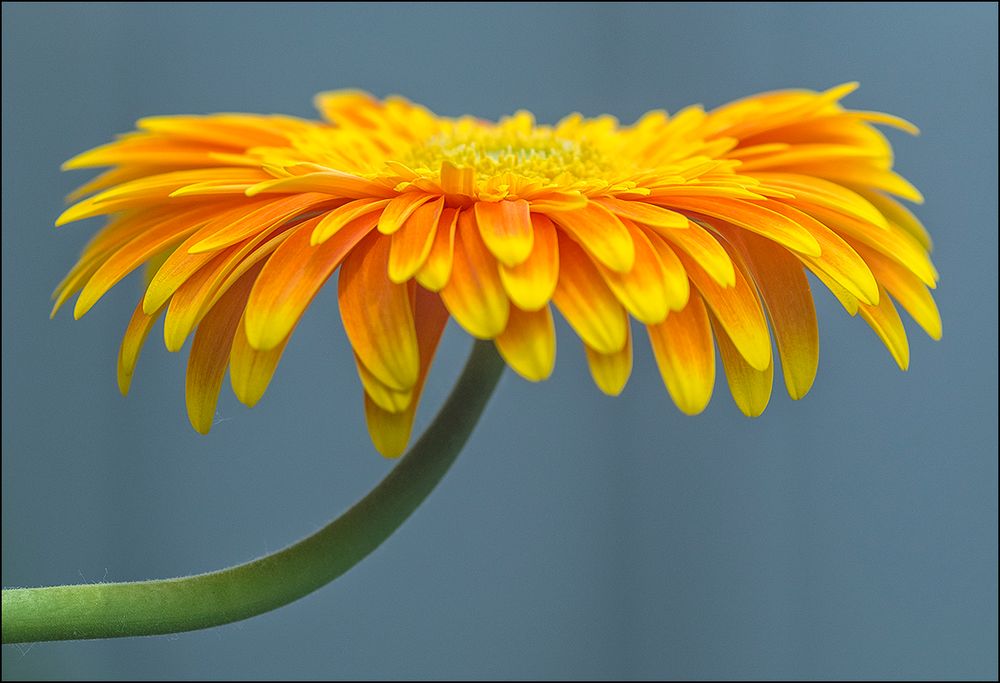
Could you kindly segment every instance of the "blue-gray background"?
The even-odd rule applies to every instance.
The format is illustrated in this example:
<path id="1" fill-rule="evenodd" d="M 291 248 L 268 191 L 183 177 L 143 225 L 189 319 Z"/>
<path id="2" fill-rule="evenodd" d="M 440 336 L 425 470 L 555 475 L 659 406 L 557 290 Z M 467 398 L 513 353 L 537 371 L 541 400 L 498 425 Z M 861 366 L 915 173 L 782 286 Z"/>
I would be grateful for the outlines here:
<path id="1" fill-rule="evenodd" d="M 50 323 L 48 296 L 99 221 L 53 229 L 64 195 L 89 175 L 57 171 L 62 159 L 106 141 L 144 115 L 236 111 L 313 116 L 310 97 L 319 90 L 347 87 L 403 94 L 443 114 L 494 117 L 524 107 L 548 123 L 573 110 L 633 120 L 647 109 L 718 104 L 762 90 L 862 81 L 849 106 L 894 112 L 922 126 L 917 140 L 891 131 L 899 169 L 928 196 L 919 213 L 936 238 L 945 339 L 932 343 L 911 323 L 912 370 L 901 374 L 873 334 L 824 292 L 817 292 L 823 342 L 819 378 L 807 400 L 792 403 L 779 387 L 765 416 L 752 422 L 738 414 L 720 377 L 712 406 L 701 417 L 685 418 L 670 403 L 645 342 L 638 347 L 633 377 L 622 398 L 607 399 L 592 386 L 581 349 L 563 324 L 555 377 L 537 386 L 507 374 L 465 452 L 439 489 L 398 534 L 347 576 L 296 604 L 244 623 L 172 637 L 4 647 L 4 678 L 462 678 L 839 678 L 997 677 L 997 5 L 629 5 L 625 4 L 399 5 L 39 5 L 3 4 L 3 585 L 14 586 L 171 576 L 226 566 L 278 548 L 320 526 L 371 487 L 393 464 L 374 454 L 363 425 L 359 386 L 329 286 L 304 318 L 264 401 L 250 412 L 225 388 L 213 434 L 201 438 L 189 428 L 183 405 L 183 355 L 165 353 L 154 330 L 129 399 L 119 397 L 113 376 L 118 342 L 139 291 L 134 277 L 116 289 L 79 323 L 66 310 Z M 425 423 L 459 370 L 469 339 L 452 325 L 439 355 L 420 420 Z"/>

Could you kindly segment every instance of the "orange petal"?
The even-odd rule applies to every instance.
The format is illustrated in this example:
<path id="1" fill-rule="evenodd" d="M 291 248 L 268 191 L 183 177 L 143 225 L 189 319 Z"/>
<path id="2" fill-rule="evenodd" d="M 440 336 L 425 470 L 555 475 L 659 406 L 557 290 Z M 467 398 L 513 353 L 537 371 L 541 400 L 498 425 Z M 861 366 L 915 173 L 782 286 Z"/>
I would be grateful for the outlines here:
<path id="1" fill-rule="evenodd" d="M 807 261 L 803 261 L 804 265 L 818 278 L 837 299 L 845 309 L 852 316 L 857 315 L 861 301 L 822 270 L 818 268 L 813 264 Z"/>
<path id="2" fill-rule="evenodd" d="M 487 247 L 502 265 L 512 267 L 524 262 L 532 251 L 533 241 L 533 230 L 529 203 L 522 199 L 493 202 L 476 202 L 474 212 L 481 236 Z"/>
<path id="3" fill-rule="evenodd" d="M 622 200 L 610 197 L 594 200 L 620 217 L 653 227 L 671 229 L 687 229 L 689 222 L 687 217 L 674 211 L 646 202 L 635 200 Z"/>
<path id="4" fill-rule="evenodd" d="M 735 269 L 736 283 L 734 287 L 728 288 L 721 287 L 691 258 L 682 254 L 681 258 L 690 277 L 717 319 L 750 365 L 759 370 L 765 370 L 771 363 L 771 352 L 770 335 L 760 304 L 752 287 L 739 268 Z"/>
<path id="5" fill-rule="evenodd" d="M 313 192 L 350 199 L 375 197 L 388 198 L 394 195 L 391 189 L 368 179 L 337 171 L 329 170 L 268 180 L 259 183 L 246 190 L 245 194 L 252 197 L 262 193 L 298 193 Z"/>
<path id="6" fill-rule="evenodd" d="M 861 303 L 859 310 L 862 317 L 881 339 L 899 366 L 904 371 L 908 369 L 909 359 L 909 348 L 905 330 L 896 309 L 887 293 L 883 290 L 877 307 Z"/>
<path id="7" fill-rule="evenodd" d="M 406 409 L 412 400 L 414 392 L 412 388 L 404 391 L 396 390 L 380 381 L 371 371 L 367 369 L 356 352 L 354 355 L 357 369 L 365 394 L 381 409 L 392 413 L 397 413 Z"/>
<path id="8" fill-rule="evenodd" d="M 625 273 L 633 267 L 635 256 L 634 246 L 628 231 L 622 222 L 606 208 L 594 202 L 589 202 L 586 208 L 571 211 L 550 213 L 549 217 L 560 226 L 579 243 L 596 259 L 612 270 Z"/>
<path id="9" fill-rule="evenodd" d="M 774 173 L 758 173 L 754 176 L 766 183 L 768 187 L 774 187 L 791 192 L 796 200 L 821 206 L 866 220 L 882 227 L 886 227 L 886 217 L 864 197 L 838 184 L 819 178 L 794 174 Z"/>
<path id="10" fill-rule="evenodd" d="M 509 313 L 509 301 L 501 283 L 496 260 L 484 245 L 472 212 L 467 210 L 459 215 L 454 248 L 454 261 L 451 277 L 440 293 L 443 302 L 459 324 L 475 337 L 491 340 L 502 333 L 507 324 Z"/>
<path id="11" fill-rule="evenodd" d="M 619 351 L 626 345 L 628 336 L 628 322 L 625 310 L 605 283 L 587 253 L 572 240 L 559 234 L 560 265 L 559 276 L 553 299 L 557 307 L 575 331 L 586 344 L 601 353 L 611 354 Z"/>
<path id="12" fill-rule="evenodd" d="M 203 434 L 208 433 L 213 423 L 218 396 L 226 369 L 229 364 L 234 335 L 242 318 L 245 305 L 257 273 L 252 272 L 247 274 L 221 298 L 202 320 L 196 331 L 190 352 L 186 376 L 186 403 L 189 419 L 195 430 Z"/>
<path id="13" fill-rule="evenodd" d="M 151 257 L 143 266 L 143 286 L 148 287 L 159 270 L 164 264 L 174 250 L 169 248 Z"/>
<path id="14" fill-rule="evenodd" d="M 644 233 L 628 219 L 622 219 L 630 233 L 635 249 L 635 263 L 632 269 L 626 273 L 617 273 L 597 262 L 598 270 L 617 298 L 636 319 L 645 324 L 653 324 L 663 321 L 676 298 L 667 286 L 671 275 L 664 266 L 658 254 Z"/>
<path id="15" fill-rule="evenodd" d="M 103 254 L 107 256 L 136 237 L 144 233 L 164 221 L 179 214 L 164 213 L 160 215 L 143 212 L 133 212 L 114 217 L 89 240 L 80 257 L 81 262 Z M 196 215 L 193 212 L 187 216 L 193 216 L 192 222 L 199 222 L 207 219 L 207 214 Z"/>
<path id="16" fill-rule="evenodd" d="M 874 229 L 868 224 L 857 219 L 813 206 L 807 211 L 832 230 L 866 244 L 909 269 L 931 288 L 936 286 L 938 274 L 927 254 L 917 240 L 891 223 L 888 229 Z"/>
<path id="17" fill-rule="evenodd" d="M 929 253 L 932 249 L 932 240 L 926 229 L 919 220 L 902 204 L 880 192 L 861 187 L 855 187 L 854 190 L 870 202 L 891 222 L 915 239 Z"/>
<path id="18" fill-rule="evenodd" d="M 786 250 L 770 241 L 745 232 L 738 232 L 733 235 L 732 243 L 740 252 L 753 277 L 768 313 L 780 356 L 786 387 L 790 396 L 797 400 L 807 394 L 815 379 L 819 360 L 819 335 L 812 294 L 801 264 Z"/>
<path id="19" fill-rule="evenodd" d="M 279 246 L 268 260 L 260 274 L 247 303 L 246 334 L 253 347 L 262 350 L 274 348 L 287 337 L 310 302 L 335 269 L 358 243 L 375 227 L 376 218 L 370 214 L 357 219 L 321 245 L 310 245 L 311 234 L 319 218 L 310 219 L 294 229 L 292 235 Z"/>
<path id="20" fill-rule="evenodd" d="M 821 245 L 822 253 L 820 257 L 814 257 L 797 254 L 797 257 L 814 271 L 821 271 L 853 297 L 870 304 L 878 303 L 878 286 L 868 266 L 852 247 L 837 234 L 822 224 L 816 223 L 808 226 L 814 236 Z"/>
<path id="21" fill-rule="evenodd" d="M 927 333 L 932 339 L 939 340 L 942 335 L 942 322 L 938 308 L 928 288 L 912 273 L 902 265 L 876 251 L 861 244 L 853 244 L 855 248 L 870 266 L 881 284 Z"/>
<path id="22" fill-rule="evenodd" d="M 419 372 L 419 355 L 409 291 L 406 285 L 394 283 L 388 279 L 390 239 L 373 234 L 357 246 L 344 261 L 339 278 L 338 299 L 345 331 L 355 351 L 368 370 L 384 384 L 397 391 L 408 391 L 416 383 Z"/>
<path id="23" fill-rule="evenodd" d="M 473 168 L 464 167 L 460 168 L 455 166 L 449 162 L 445 161 L 441 165 L 440 175 L 442 191 L 447 195 L 462 197 L 474 195 L 475 190 L 475 172 Z"/>
<path id="24" fill-rule="evenodd" d="M 390 412 L 382 409 L 366 393 L 365 398 L 365 410 L 369 433 L 377 450 L 387 457 L 397 457 L 404 452 L 410 437 L 413 421 L 419 402 L 421 393 L 438 344 L 448 319 L 448 312 L 437 295 L 417 287 L 413 305 L 420 359 L 420 373 L 413 391 L 413 397 L 406 409 L 399 412 Z"/>
<path id="25" fill-rule="evenodd" d="M 53 293 L 54 303 L 50 313 L 50 319 L 55 317 L 58 311 L 69 298 L 81 290 L 86 283 L 108 258 L 109 254 L 105 253 L 92 256 L 88 258 L 82 258 L 59 284 Z"/>
<path id="26" fill-rule="evenodd" d="M 662 237 L 695 260 L 716 282 L 725 287 L 732 287 L 735 283 L 735 276 L 734 267 L 730 257 L 714 235 L 696 223 L 691 222 L 688 229 L 683 231 L 663 231 L 657 233 Z"/>
<path id="27" fill-rule="evenodd" d="M 122 395 L 128 395 L 135 367 L 144 344 L 153 325 L 162 313 L 163 309 L 158 310 L 151 314 L 145 314 L 140 300 L 129 322 L 120 347 L 117 363 L 117 379 L 119 389 Z"/>
<path id="28" fill-rule="evenodd" d="M 241 402 L 249 407 L 255 406 L 263 396 L 271 380 L 283 353 L 291 337 L 291 332 L 275 346 L 266 350 L 258 350 L 251 345 L 246 333 L 246 310 L 233 338 L 230 356 L 230 380 L 234 393 Z"/>
<path id="29" fill-rule="evenodd" d="M 443 288 L 450 278 L 453 263 L 456 228 L 459 213 L 457 209 L 445 208 L 442 212 L 435 232 L 435 236 L 426 259 L 415 276 L 421 286 L 431 291 L 439 291 Z"/>
<path id="30" fill-rule="evenodd" d="M 242 208 L 226 212 L 189 236 L 168 256 L 149 283 L 144 299 L 144 310 L 151 312 L 161 307 L 174 293 L 179 287 L 205 265 L 216 257 L 217 251 L 192 251 L 193 247 L 203 241 L 206 234 L 213 234 L 218 231 L 220 224 L 224 227 L 231 225 L 233 221 L 241 217 L 246 220 L 246 210 Z M 247 233 L 248 239 L 243 246 L 249 247 L 256 246 L 281 225 L 279 221 L 271 221 L 268 225 L 259 227 L 257 231 Z"/>
<path id="31" fill-rule="evenodd" d="M 155 174 L 168 171 L 169 169 L 155 164 L 151 167 L 138 169 L 135 167 L 115 168 L 102 173 L 67 195 L 66 200 L 70 202 L 76 202 L 88 195 L 118 184 L 136 179 L 147 175 L 151 172 Z M 68 170 L 67 162 L 62 165 L 62 170 Z"/>
<path id="32" fill-rule="evenodd" d="M 870 111 L 853 110 L 848 113 L 853 117 L 856 117 L 864 121 L 882 125 L 887 125 L 899 129 L 912 135 L 919 135 L 919 128 L 909 121 L 893 115 L 880 112 Z"/>
<path id="33" fill-rule="evenodd" d="M 440 197 L 437 201 L 421 205 L 407 218 L 401 229 L 392 234 L 388 265 L 388 273 L 390 280 L 396 283 L 402 283 L 412 278 L 423 265 L 428 257 L 432 248 L 444 205 L 444 198 Z"/>
<path id="34" fill-rule="evenodd" d="M 210 252 L 194 254 L 189 253 L 187 247 L 197 239 L 198 233 L 195 233 L 170 254 L 152 278 L 147 287 L 143 300 L 144 310 L 149 313 L 160 309 L 181 285 L 189 279 L 199 270 L 214 258 L 217 254 Z"/>
<path id="35" fill-rule="evenodd" d="M 362 198 L 351 201 L 329 211 L 323 215 L 312 232 L 310 243 L 314 245 L 323 243 L 353 221 L 365 215 L 382 210 L 389 204 L 389 200 L 383 199 Z"/>
<path id="36" fill-rule="evenodd" d="M 206 144 L 242 149 L 260 146 L 276 146 L 287 144 L 287 133 L 311 127 L 316 124 L 291 117 L 273 115 L 229 114 L 217 114 L 205 116 L 160 116 L 146 117 L 137 121 L 137 128 L 153 133 L 200 142 Z"/>
<path id="37" fill-rule="evenodd" d="M 144 140 L 136 138 L 130 140 L 126 138 L 100 146 L 78 155 L 63 163 L 61 169 L 66 170 L 118 165 L 129 166 L 173 166 L 208 167 L 215 164 L 212 149 L 201 145 L 184 144 L 178 141 L 166 142 L 148 138 Z M 125 181 L 118 180 L 108 185 L 118 184 Z"/>
<path id="38" fill-rule="evenodd" d="M 923 196 L 917 189 L 900 175 L 892 171 L 861 163 L 847 163 L 839 162 L 804 164 L 786 169 L 790 172 L 821 177 L 856 188 L 859 186 L 874 190 L 884 191 L 919 204 L 923 202 Z"/>
<path id="39" fill-rule="evenodd" d="M 395 197 L 387 204 L 378 221 L 378 229 L 381 233 L 389 235 L 400 229 L 413 212 L 422 205 L 438 198 L 433 195 L 417 192 L 406 192 Z"/>
<path id="40" fill-rule="evenodd" d="M 508 365 L 528 381 L 542 381 L 549 377 L 554 367 L 556 348 L 556 339 L 553 318 L 549 306 L 544 306 L 538 311 L 525 311 L 512 305 L 507 326 L 502 334 L 495 338 L 496 347 Z"/>
<path id="41" fill-rule="evenodd" d="M 508 267 L 501 263 L 499 269 L 500 277 L 505 290 L 514 304 L 526 311 L 537 311 L 546 305 L 552 297 L 558 279 L 559 265 L 559 253 L 556 229 L 551 220 L 542 214 L 531 214 L 534 235 L 532 251 L 524 262 L 512 267 Z"/>
<path id="42" fill-rule="evenodd" d="M 752 174 L 774 168 L 784 168 L 802 164 L 847 162 L 882 163 L 886 161 L 886 150 L 882 148 L 874 148 L 870 145 L 866 146 L 862 143 L 846 144 L 835 144 L 810 142 L 794 144 L 783 150 L 744 160 L 740 167 L 740 173 Z"/>
<path id="43" fill-rule="evenodd" d="M 778 202 L 769 202 L 765 205 L 736 199 L 678 198 L 669 199 L 670 206 L 724 220 L 764 236 L 795 251 L 808 255 L 819 256 L 821 252 L 820 246 L 809 232 L 795 220 L 782 211 Z"/>
<path id="44" fill-rule="evenodd" d="M 703 411 L 710 401 L 715 381 L 715 350 L 709 317 L 701 296 L 693 291 L 688 304 L 682 311 L 670 313 L 662 323 L 646 326 L 658 367 L 667 389 L 678 408 L 685 414 L 694 415 Z"/>
<path id="45" fill-rule="evenodd" d="M 578 191 L 565 192 L 545 191 L 543 193 L 530 197 L 531 208 L 533 213 L 542 213 L 547 214 L 559 212 L 573 211 L 587 207 L 589 201 L 587 197 Z"/>
<path id="46" fill-rule="evenodd" d="M 295 231 L 284 231 L 270 237 L 266 234 L 253 239 L 241 246 L 230 247 L 215 253 L 213 259 L 190 277 L 176 290 L 170 299 L 164 323 L 164 342 L 169 351 L 179 351 L 191 331 L 219 298 L 251 268 L 274 251 L 274 250 Z"/>
<path id="47" fill-rule="evenodd" d="M 663 283 L 666 288 L 670 310 L 678 311 L 683 309 L 687 304 L 690 293 L 690 287 L 688 275 L 674 249 L 670 247 L 667 241 L 658 234 L 650 230 L 645 230 L 644 233 L 650 245 L 656 253 L 663 269 L 664 279 Z"/>
<path id="48" fill-rule="evenodd" d="M 221 230 L 224 230 L 234 223 L 253 215 L 262 208 L 267 208 L 274 202 L 274 198 L 257 199 L 253 200 L 243 197 L 238 202 L 232 203 L 225 208 L 221 207 L 214 213 L 210 220 L 206 221 L 196 234 L 199 239 L 191 239 L 184 249 L 189 249 L 204 238 L 211 238 Z"/>
<path id="49" fill-rule="evenodd" d="M 617 396 L 622 392 L 630 376 L 633 365 L 633 358 L 632 337 L 629 329 L 625 346 L 618 352 L 607 354 L 600 353 L 585 344 L 585 349 L 590 371 L 595 383 L 602 392 L 610 396 Z"/>
<path id="50" fill-rule="evenodd" d="M 267 177 L 263 171 L 257 169 L 215 168 L 177 171 L 142 177 L 117 185 L 70 207 L 59 216 L 56 221 L 57 227 L 82 219 L 155 204 L 160 205 L 176 189 L 205 180 L 227 184 L 240 181 L 251 182 Z M 236 201 L 245 201 L 240 189 Z"/>
<path id="51" fill-rule="evenodd" d="M 763 413 L 770 399 L 773 383 L 773 363 L 762 370 L 756 369 L 748 364 L 717 320 L 713 317 L 713 324 L 730 391 L 739 409 L 749 417 L 757 417 Z"/>
<path id="52" fill-rule="evenodd" d="M 181 242 L 187 236 L 200 226 L 189 212 L 171 217 L 152 226 L 120 248 L 109 257 L 94 274 L 83 288 L 74 308 L 74 315 L 77 319 L 82 316 L 113 286 L 136 268 L 159 252 Z"/>

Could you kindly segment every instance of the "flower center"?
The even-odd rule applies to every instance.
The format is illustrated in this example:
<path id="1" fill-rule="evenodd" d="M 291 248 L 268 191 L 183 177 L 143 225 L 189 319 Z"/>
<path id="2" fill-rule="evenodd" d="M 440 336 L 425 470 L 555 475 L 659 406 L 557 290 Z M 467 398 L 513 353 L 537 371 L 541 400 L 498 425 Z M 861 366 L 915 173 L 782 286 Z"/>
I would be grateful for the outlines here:
<path id="1" fill-rule="evenodd" d="M 489 126 L 478 124 L 466 126 L 456 126 L 456 130 L 441 133 L 411 148 L 404 162 L 411 167 L 436 170 L 444 160 L 456 166 L 474 168 L 481 178 L 510 173 L 527 178 L 550 181 L 557 178 L 579 180 L 605 177 L 619 166 L 605 148 L 592 140 L 559 136 L 551 127 L 533 127 L 528 130 L 511 130 L 509 125 Z"/>

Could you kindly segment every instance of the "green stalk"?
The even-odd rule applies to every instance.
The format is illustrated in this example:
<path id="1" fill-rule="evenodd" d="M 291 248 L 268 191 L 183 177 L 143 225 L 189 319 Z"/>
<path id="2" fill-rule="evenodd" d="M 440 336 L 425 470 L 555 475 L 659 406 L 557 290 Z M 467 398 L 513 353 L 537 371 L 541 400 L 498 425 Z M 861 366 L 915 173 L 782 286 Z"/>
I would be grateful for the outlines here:
<path id="1" fill-rule="evenodd" d="M 322 587 L 354 566 L 386 540 L 413 512 L 441 480 L 465 444 L 505 367 L 490 341 L 477 341 L 454 389 L 432 424 L 383 481 L 348 511 L 316 533 L 287 548 L 253 561 L 215 572 L 164 580 L 9 589 L 2 590 L 2 643 L 122 637 L 175 633 L 206 628 L 245 619 L 283 606 Z"/>

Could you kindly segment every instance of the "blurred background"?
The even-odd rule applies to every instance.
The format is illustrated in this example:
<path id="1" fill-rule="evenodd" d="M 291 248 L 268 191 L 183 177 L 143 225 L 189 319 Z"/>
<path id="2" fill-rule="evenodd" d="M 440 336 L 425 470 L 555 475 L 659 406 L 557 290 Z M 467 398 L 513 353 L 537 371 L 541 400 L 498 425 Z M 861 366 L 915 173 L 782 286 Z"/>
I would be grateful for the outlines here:
<path id="1" fill-rule="evenodd" d="M 49 295 L 101 221 L 52 228 L 67 193 L 91 175 L 58 172 L 61 161 L 112 138 L 146 115 L 238 111 L 313 116 L 312 94 L 345 86 L 406 96 L 442 114 L 496 117 L 527 107 L 548 124 L 573 111 L 632 121 L 648 109 L 718 104 L 763 90 L 862 82 L 846 105 L 900 114 L 923 128 L 917 139 L 889 130 L 900 169 L 928 198 L 917 212 L 935 237 L 945 338 L 934 344 L 910 320 L 912 369 L 902 374 L 871 331 L 816 287 L 822 342 L 820 375 L 806 400 L 791 402 L 780 380 L 765 416 L 749 421 L 737 411 L 720 377 L 715 399 L 702 416 L 685 418 L 671 404 L 646 343 L 638 343 L 633 377 L 621 398 L 606 398 L 591 384 L 582 348 L 564 323 L 553 379 L 533 386 L 508 371 L 464 453 L 440 487 L 392 539 L 343 578 L 293 605 L 243 623 L 169 637 L 3 647 L 4 679 L 391 678 L 609 679 L 680 678 L 997 678 L 997 5 L 984 4 L 470 4 L 63 4 L 3 3 L 2 579 L 4 587 L 165 577 L 221 568 L 282 547 L 321 526 L 370 489 L 394 465 L 372 450 L 364 427 L 361 392 L 330 286 L 323 291 L 300 325 L 266 397 L 252 412 L 238 404 L 225 384 L 212 435 L 200 437 L 189 426 L 183 403 L 185 354 L 168 354 L 154 329 L 127 400 L 116 392 L 117 346 L 140 290 L 135 276 L 117 287 L 80 322 L 66 309 L 49 322 Z M 452 323 L 441 348 L 417 424 L 426 424 L 459 372 L 470 342 Z"/>

